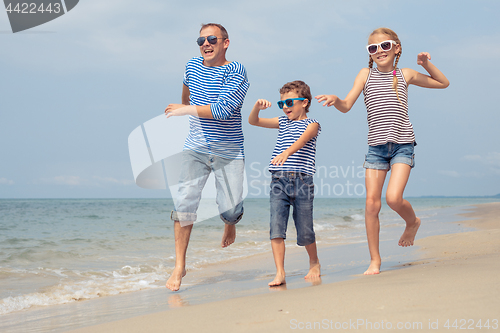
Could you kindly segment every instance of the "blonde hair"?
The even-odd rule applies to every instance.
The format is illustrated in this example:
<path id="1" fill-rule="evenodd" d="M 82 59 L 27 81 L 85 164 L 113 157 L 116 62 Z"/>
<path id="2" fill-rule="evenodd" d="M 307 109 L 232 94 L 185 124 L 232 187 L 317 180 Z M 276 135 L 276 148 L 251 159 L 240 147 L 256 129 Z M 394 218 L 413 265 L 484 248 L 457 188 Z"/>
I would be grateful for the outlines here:
<path id="1" fill-rule="evenodd" d="M 398 79 L 395 73 L 398 63 L 402 53 L 402 46 L 398 36 L 394 31 L 388 28 L 382 28 L 384 27 L 376 29 L 369 35 L 371 36 L 377 34 L 383 34 L 387 35 L 393 40 L 400 46 L 400 51 L 396 54 L 396 58 L 394 66 L 393 76 L 393 80 L 392 89 L 395 90 L 397 98 L 398 99 L 400 103 L 402 103 L 399 97 L 398 92 Z M 369 57 L 369 68 L 373 68 L 373 59 L 370 54 Z"/>

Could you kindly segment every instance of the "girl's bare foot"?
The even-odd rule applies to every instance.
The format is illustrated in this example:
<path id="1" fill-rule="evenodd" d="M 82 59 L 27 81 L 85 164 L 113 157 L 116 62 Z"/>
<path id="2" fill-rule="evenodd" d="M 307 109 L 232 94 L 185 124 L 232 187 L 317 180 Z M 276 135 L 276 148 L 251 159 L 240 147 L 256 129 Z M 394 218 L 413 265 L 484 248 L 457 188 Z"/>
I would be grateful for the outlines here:
<path id="1" fill-rule="evenodd" d="M 271 286 L 277 286 L 281 285 L 286 284 L 285 275 L 285 273 L 277 273 L 273 281 L 269 282 L 268 285 Z"/>
<path id="2" fill-rule="evenodd" d="M 364 275 L 375 275 L 380 273 L 380 269 L 381 263 L 380 261 L 376 261 L 372 260 L 370 265 L 368 269 L 364 272 Z"/>
<path id="3" fill-rule="evenodd" d="M 186 273 L 185 269 L 178 268 L 174 268 L 174 270 L 169 278 L 166 283 L 166 287 L 171 290 L 174 291 L 178 291 L 180 287 L 182 279 L 186 274 Z"/>
<path id="4" fill-rule="evenodd" d="M 407 247 L 413 245 L 416 234 L 419 228 L 421 222 L 420 218 L 416 217 L 416 219 L 414 223 L 409 225 L 408 222 L 405 229 L 405 230 L 400 239 L 398 243 L 399 246 Z"/>

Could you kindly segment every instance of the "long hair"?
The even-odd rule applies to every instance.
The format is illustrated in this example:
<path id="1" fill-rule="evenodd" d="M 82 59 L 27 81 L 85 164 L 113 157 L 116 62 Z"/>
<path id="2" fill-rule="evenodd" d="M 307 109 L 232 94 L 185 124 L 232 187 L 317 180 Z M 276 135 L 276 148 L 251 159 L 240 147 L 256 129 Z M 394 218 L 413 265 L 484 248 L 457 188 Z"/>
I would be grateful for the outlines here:
<path id="1" fill-rule="evenodd" d="M 400 45 L 400 50 L 396 55 L 393 74 L 393 80 L 392 89 L 395 90 L 396 94 L 398 100 L 402 103 L 399 97 L 398 92 L 398 80 L 396 74 L 396 69 L 400 58 L 402 53 L 402 46 L 398 36 L 394 31 L 388 28 L 382 28 L 384 27 L 376 29 L 369 35 L 371 36 L 377 34 L 383 34 L 387 35 L 398 44 Z M 369 68 L 373 68 L 373 59 L 371 55 L 369 55 Z"/>

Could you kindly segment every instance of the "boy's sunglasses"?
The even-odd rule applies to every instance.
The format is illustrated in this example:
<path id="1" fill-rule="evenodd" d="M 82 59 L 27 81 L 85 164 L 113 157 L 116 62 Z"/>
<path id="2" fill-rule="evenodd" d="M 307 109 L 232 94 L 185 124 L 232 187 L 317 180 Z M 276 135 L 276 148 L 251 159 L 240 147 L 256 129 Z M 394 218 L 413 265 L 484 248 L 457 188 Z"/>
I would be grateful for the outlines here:
<path id="1" fill-rule="evenodd" d="M 213 45 L 216 44 L 218 39 L 226 39 L 224 38 L 219 38 L 215 36 L 211 35 L 213 36 L 203 37 L 199 37 L 197 40 L 197 44 L 200 46 L 204 45 L 205 39 L 207 39 L 209 43 Z"/>
<path id="2" fill-rule="evenodd" d="M 292 107 L 294 104 L 294 100 L 304 100 L 307 98 L 291 98 L 293 99 L 288 99 L 280 101 L 277 102 L 279 108 L 282 109 L 286 105 L 288 107 Z"/>
<path id="3" fill-rule="evenodd" d="M 393 40 L 388 40 L 377 44 L 371 44 L 366 46 L 367 50 L 369 54 L 373 54 L 377 53 L 379 47 L 384 51 L 390 51 L 392 48 L 392 44 L 397 45 L 397 43 Z"/>

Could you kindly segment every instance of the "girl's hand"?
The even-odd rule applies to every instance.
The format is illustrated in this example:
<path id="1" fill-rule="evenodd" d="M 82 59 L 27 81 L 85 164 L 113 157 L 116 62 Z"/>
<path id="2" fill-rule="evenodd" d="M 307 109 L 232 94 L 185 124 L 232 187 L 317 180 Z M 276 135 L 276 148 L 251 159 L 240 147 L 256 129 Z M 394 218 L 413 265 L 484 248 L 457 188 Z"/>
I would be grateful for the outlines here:
<path id="1" fill-rule="evenodd" d="M 272 103 L 264 99 L 258 99 L 254 106 L 254 108 L 257 108 L 259 110 L 263 110 L 268 108 L 271 107 Z"/>
<path id="2" fill-rule="evenodd" d="M 324 101 L 323 106 L 327 106 L 329 107 L 334 105 L 339 99 L 336 95 L 319 95 L 315 97 L 318 101 L 319 102 L 320 102 Z"/>
<path id="3" fill-rule="evenodd" d="M 289 155 L 285 150 L 284 152 L 276 156 L 271 162 L 271 164 L 280 166 L 284 164 L 285 163 L 289 156 Z"/>
<path id="4" fill-rule="evenodd" d="M 429 53 L 426 52 L 422 52 L 418 54 L 417 59 L 417 64 L 419 65 L 423 65 L 427 64 L 427 61 L 431 59 L 431 57 Z"/>

